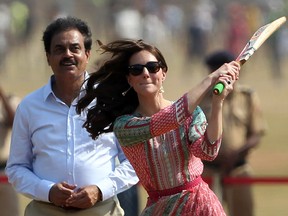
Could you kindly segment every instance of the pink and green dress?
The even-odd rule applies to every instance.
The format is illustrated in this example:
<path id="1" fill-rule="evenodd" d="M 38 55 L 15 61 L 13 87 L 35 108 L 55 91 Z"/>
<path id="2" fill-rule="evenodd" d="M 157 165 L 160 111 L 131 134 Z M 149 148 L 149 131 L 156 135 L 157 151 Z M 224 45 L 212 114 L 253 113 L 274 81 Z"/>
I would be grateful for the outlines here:
<path id="1" fill-rule="evenodd" d="M 121 145 L 126 156 L 134 168 L 140 180 L 140 182 L 149 195 L 146 207 L 142 212 L 141 216 L 175 216 L 179 215 L 184 216 L 222 216 L 226 215 L 216 195 L 211 191 L 206 183 L 200 178 L 203 171 L 203 164 L 201 160 L 213 160 L 217 155 L 220 147 L 221 139 L 212 144 L 206 137 L 206 132 L 207 122 L 204 113 L 198 106 L 191 115 L 188 111 L 188 106 L 186 94 L 174 103 L 150 117 L 143 117 L 136 113 L 119 117 L 115 122 L 114 127 L 114 131 Z"/>

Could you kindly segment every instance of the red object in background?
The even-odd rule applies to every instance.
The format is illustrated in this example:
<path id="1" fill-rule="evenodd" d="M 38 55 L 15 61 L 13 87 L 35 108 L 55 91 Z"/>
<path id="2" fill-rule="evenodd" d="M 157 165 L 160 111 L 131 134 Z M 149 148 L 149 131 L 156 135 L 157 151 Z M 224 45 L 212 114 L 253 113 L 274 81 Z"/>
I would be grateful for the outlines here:
<path id="1" fill-rule="evenodd" d="M 0 176 L 0 184 L 3 183 L 8 183 L 8 179 L 7 176 Z"/>

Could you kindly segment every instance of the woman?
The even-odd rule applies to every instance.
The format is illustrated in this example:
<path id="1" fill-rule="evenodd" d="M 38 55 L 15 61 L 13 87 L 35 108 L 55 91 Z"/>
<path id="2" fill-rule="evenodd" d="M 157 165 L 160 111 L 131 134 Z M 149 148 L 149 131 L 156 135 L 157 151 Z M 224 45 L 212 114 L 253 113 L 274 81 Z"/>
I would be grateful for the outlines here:
<path id="1" fill-rule="evenodd" d="M 97 105 L 88 111 L 87 119 L 84 125 L 94 138 L 103 133 L 114 130 L 124 152 L 137 173 L 141 183 L 146 190 L 149 196 L 147 204 L 141 215 L 194 215 L 213 216 L 226 215 L 217 197 L 201 179 L 203 168 L 202 160 L 213 160 L 217 155 L 221 143 L 222 127 L 222 107 L 224 99 L 233 89 L 233 84 L 238 78 L 240 67 L 238 63 L 233 61 L 222 66 L 217 70 L 206 77 L 197 85 L 174 102 L 164 98 L 162 85 L 166 77 L 168 69 L 165 59 L 157 48 L 140 40 L 118 40 L 105 45 L 99 44 L 103 52 L 109 54 L 107 61 L 87 80 L 87 93 L 77 106 L 78 112 L 85 109 L 93 99 L 97 98 Z M 224 83 L 225 89 L 221 94 L 213 97 L 212 102 L 212 114 L 208 124 L 204 115 L 198 104 L 206 93 L 218 82 Z"/>

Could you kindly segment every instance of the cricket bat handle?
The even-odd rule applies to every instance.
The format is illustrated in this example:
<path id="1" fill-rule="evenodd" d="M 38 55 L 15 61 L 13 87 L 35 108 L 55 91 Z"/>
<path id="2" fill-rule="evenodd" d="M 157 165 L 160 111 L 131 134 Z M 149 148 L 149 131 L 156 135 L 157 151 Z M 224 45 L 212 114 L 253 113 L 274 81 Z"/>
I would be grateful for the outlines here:
<path id="1" fill-rule="evenodd" d="M 225 86 L 222 82 L 218 82 L 213 88 L 213 92 L 216 96 L 217 95 L 221 94 L 225 87 Z"/>
<path id="2" fill-rule="evenodd" d="M 220 82 L 218 82 L 213 88 L 213 92 L 216 96 L 217 95 L 221 94 L 225 87 L 224 83 Z M 240 60 L 240 62 L 237 58 L 236 62 L 237 60 L 240 64 L 241 66 L 247 61 L 244 59 Z"/>

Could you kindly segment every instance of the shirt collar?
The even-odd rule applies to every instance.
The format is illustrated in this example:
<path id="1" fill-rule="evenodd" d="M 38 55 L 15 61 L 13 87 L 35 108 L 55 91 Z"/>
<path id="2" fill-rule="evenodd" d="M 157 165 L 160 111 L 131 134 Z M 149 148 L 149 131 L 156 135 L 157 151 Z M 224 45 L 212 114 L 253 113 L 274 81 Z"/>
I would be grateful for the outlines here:
<path id="1" fill-rule="evenodd" d="M 55 83 L 55 76 L 53 75 L 52 74 L 48 82 L 44 87 L 44 89 L 43 100 L 46 101 L 50 95 L 54 96 L 56 99 L 56 97 L 52 89 L 52 85 L 54 81 Z M 81 87 L 79 97 L 78 97 L 73 101 L 78 101 L 80 98 L 84 96 L 86 87 L 86 84 L 89 77 L 89 75 L 87 71 L 85 71 L 85 75 L 84 73 L 85 79 L 84 83 Z"/>

